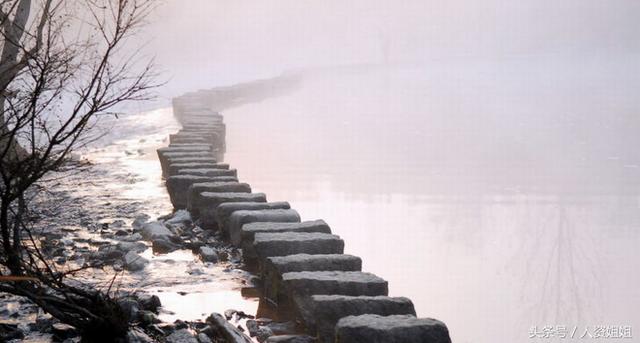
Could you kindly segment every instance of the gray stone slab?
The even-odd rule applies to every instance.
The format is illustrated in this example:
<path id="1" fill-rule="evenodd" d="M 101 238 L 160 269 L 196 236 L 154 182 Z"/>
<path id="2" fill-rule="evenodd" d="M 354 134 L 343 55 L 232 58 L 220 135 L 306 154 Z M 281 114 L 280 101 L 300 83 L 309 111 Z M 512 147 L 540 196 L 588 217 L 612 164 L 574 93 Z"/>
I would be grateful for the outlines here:
<path id="1" fill-rule="evenodd" d="M 216 161 L 214 152 L 210 151 L 196 151 L 192 152 L 182 151 L 177 152 L 168 152 L 159 154 L 159 158 L 163 174 L 167 175 L 169 170 L 168 169 L 169 165 L 175 162 L 175 159 L 198 158 L 208 158 L 212 161 Z"/>
<path id="2" fill-rule="evenodd" d="M 285 232 L 287 233 L 257 233 L 254 237 L 254 249 L 257 255 L 261 259 L 266 259 L 267 257 L 280 256 L 299 254 L 342 254 L 344 249 L 344 242 L 339 236 L 330 234 L 318 233 Z"/>
<path id="3" fill-rule="evenodd" d="M 187 205 L 187 197 L 189 188 L 193 183 L 214 182 L 230 182 L 237 181 L 237 178 L 229 176 L 219 177 L 198 176 L 190 175 L 174 175 L 176 176 L 171 176 L 166 179 L 166 186 L 173 206 L 177 209 L 184 209 Z"/>
<path id="4" fill-rule="evenodd" d="M 208 206 L 201 194 L 206 192 L 221 193 L 251 193 L 251 186 L 245 183 L 233 182 L 208 182 L 204 183 L 196 183 L 192 184 L 188 191 L 187 202 L 187 209 L 191 212 L 192 216 L 199 216 L 200 207 Z"/>
<path id="5" fill-rule="evenodd" d="M 168 171 L 168 176 L 177 175 L 179 170 L 184 169 L 229 169 L 229 164 L 212 162 L 208 161 L 209 162 L 199 162 L 177 163 L 173 163 L 169 164 Z"/>
<path id="6" fill-rule="evenodd" d="M 282 275 L 289 272 L 312 271 L 361 271 L 362 265 L 362 260 L 358 257 L 352 255 L 338 254 L 320 254 L 316 255 L 302 254 L 283 256 L 269 257 L 264 260 L 262 264 L 262 278 L 264 281 L 263 289 L 266 296 L 273 300 L 279 299 L 282 288 Z"/>
<path id="7" fill-rule="evenodd" d="M 242 229 L 245 224 L 257 222 L 261 222 L 300 223 L 300 216 L 298 212 L 292 209 L 267 209 L 265 210 L 247 210 L 237 211 L 232 214 L 229 220 L 229 225 L 228 227 L 231 243 L 239 247 L 241 246 L 242 240 Z M 255 232 L 252 234 L 247 234 L 253 236 Z"/>
<path id="8" fill-rule="evenodd" d="M 371 296 L 388 295 L 388 285 L 387 281 L 373 274 L 369 273 L 353 271 L 306 271 L 302 272 L 293 272 L 282 274 L 283 289 L 290 295 L 330 295 Z"/>
<path id="9" fill-rule="evenodd" d="M 447 327 L 443 322 L 434 319 L 426 318 L 418 318 L 408 315 L 381 316 L 373 314 L 356 316 L 350 316 L 343 318 L 337 323 L 335 342 L 346 343 L 360 343 L 364 342 L 371 343 L 451 343 L 451 341 Z"/>
<path id="10" fill-rule="evenodd" d="M 222 193 L 204 192 L 200 195 L 208 205 L 199 209 L 200 222 L 203 229 L 214 230 L 217 228 L 216 221 L 216 210 L 219 205 L 224 203 L 245 202 L 266 203 L 266 195 L 263 193 Z"/>
<path id="11" fill-rule="evenodd" d="M 361 271 L 362 265 L 362 259 L 356 256 L 345 254 L 318 254 L 314 255 L 306 254 L 297 254 L 293 255 L 268 257 L 265 261 L 265 267 L 279 275 L 290 272 L 309 271 Z"/>
<path id="12" fill-rule="evenodd" d="M 168 147 L 169 148 L 201 148 L 209 150 L 211 150 L 211 144 L 203 143 L 175 143 L 171 144 L 171 142 Z"/>
<path id="13" fill-rule="evenodd" d="M 174 148 L 164 147 L 166 148 L 157 149 L 157 154 L 161 165 L 164 171 L 168 171 L 169 158 L 179 156 L 189 157 L 193 154 L 202 154 L 202 156 L 214 156 L 211 148 L 200 148 L 182 147 L 178 147 Z"/>
<path id="14" fill-rule="evenodd" d="M 189 168 L 187 169 L 178 169 L 178 175 L 194 175 L 214 177 L 223 176 L 230 176 L 237 177 L 237 169 L 228 169 L 206 168 Z"/>
<path id="15" fill-rule="evenodd" d="M 321 220 L 315 220 L 299 222 L 255 222 L 245 223 L 241 228 L 241 240 L 243 241 L 253 242 L 253 238 L 256 233 L 270 233 L 293 232 L 308 232 L 331 233 L 331 229 L 325 221 L 320 219 Z"/>
<path id="16" fill-rule="evenodd" d="M 366 314 L 374 314 L 383 316 L 396 315 L 406 315 L 415 316 L 416 312 L 413 304 L 410 299 L 403 297 L 373 296 L 317 295 L 310 296 L 298 297 L 295 300 L 296 310 L 303 322 L 309 333 L 313 334 L 320 338 L 320 342 L 329 343 L 334 342 L 335 332 L 335 326 L 340 319 L 349 316 L 356 316 Z"/>
<path id="17" fill-rule="evenodd" d="M 252 210 L 275 209 L 290 209 L 290 204 L 287 202 L 271 202 L 267 203 L 245 202 L 235 202 L 231 203 L 225 203 L 221 204 L 217 207 L 215 215 L 216 225 L 225 235 L 228 235 L 228 221 L 230 217 L 235 211 L 244 210 Z"/>
<path id="18" fill-rule="evenodd" d="M 169 145 L 171 146 L 156 149 L 158 154 L 162 154 L 172 152 L 182 152 L 187 151 L 185 152 L 202 151 L 211 151 L 211 144 L 180 144 L 178 145 Z"/>
<path id="19" fill-rule="evenodd" d="M 172 164 L 187 163 L 208 163 L 212 162 L 215 163 L 217 162 L 216 158 L 215 158 L 207 156 L 205 157 L 176 157 L 168 158 L 168 162 L 170 166 Z"/>
<path id="20" fill-rule="evenodd" d="M 208 139 L 204 137 L 173 137 L 170 141 L 170 145 L 177 144 L 194 144 L 198 143 L 205 144 L 209 144 L 210 146 L 210 139 Z"/>

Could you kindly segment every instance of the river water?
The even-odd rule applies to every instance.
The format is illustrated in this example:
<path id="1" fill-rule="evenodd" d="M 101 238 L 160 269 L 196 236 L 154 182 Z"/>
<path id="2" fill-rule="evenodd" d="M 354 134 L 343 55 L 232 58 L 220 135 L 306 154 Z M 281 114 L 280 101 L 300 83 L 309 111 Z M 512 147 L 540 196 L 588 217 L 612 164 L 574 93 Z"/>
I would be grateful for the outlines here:
<path id="1" fill-rule="evenodd" d="M 365 269 L 390 281 L 390 295 L 411 297 L 419 315 L 445 320 L 455 343 L 580 341 L 588 338 L 616 342 L 612 335 L 621 330 L 640 330 L 640 277 L 638 269 L 640 234 L 640 123 L 639 78 L 636 70 L 590 63 L 560 65 L 517 61 L 501 64 L 440 63 L 429 66 L 324 69 L 306 72 L 301 87 L 292 93 L 223 111 L 228 131 L 226 161 L 239 170 L 239 177 L 272 201 L 287 200 L 306 219 L 325 219 L 336 233 L 345 239 L 347 252 L 363 257 Z M 541 338 L 545 325 L 555 338 Z M 606 330 L 610 339 L 597 338 Z"/>

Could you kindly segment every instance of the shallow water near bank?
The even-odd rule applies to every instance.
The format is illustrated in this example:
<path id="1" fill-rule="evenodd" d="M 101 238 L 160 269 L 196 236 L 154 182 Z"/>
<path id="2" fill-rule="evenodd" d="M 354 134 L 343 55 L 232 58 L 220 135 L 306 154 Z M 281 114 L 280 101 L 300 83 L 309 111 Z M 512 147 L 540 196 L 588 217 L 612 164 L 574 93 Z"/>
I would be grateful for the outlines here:
<path id="1" fill-rule="evenodd" d="M 60 257 L 56 257 L 56 267 L 63 270 L 82 266 L 101 245 L 119 243 L 118 237 L 112 235 L 117 230 L 130 230 L 133 219 L 145 214 L 152 220 L 172 213 L 173 209 L 162 179 L 156 149 L 167 145 L 168 135 L 179 129 L 169 108 L 123 116 L 113 121 L 106 120 L 100 124 L 107 134 L 91 146 L 78 152 L 77 159 L 91 162 L 79 164 L 84 171 L 80 173 L 75 165 L 51 175 L 46 184 L 52 191 L 38 206 L 38 210 L 46 214 L 38 224 L 61 233 L 60 241 L 68 241 Z M 257 311 L 259 299 L 243 295 L 242 288 L 252 287 L 251 274 L 228 262 L 204 263 L 189 250 L 179 250 L 166 254 L 155 254 L 149 246 L 141 255 L 150 262 L 142 271 L 132 272 L 117 270 L 109 266 L 102 269 L 88 269 L 76 274 L 75 280 L 105 291 L 116 275 L 111 291 L 142 292 L 158 295 L 162 304 L 158 318 L 166 322 L 203 320 L 214 312 L 221 313 L 233 309 L 254 315 Z M 2 301 L 7 307 L 6 314 L 19 314 L 14 322 L 20 324 L 27 337 L 20 341 L 36 343 L 51 341 L 51 335 L 28 330 L 28 324 L 47 316 L 35 307 L 10 301 Z M 244 326 L 247 319 L 234 318 L 233 324 Z"/>
<path id="2" fill-rule="evenodd" d="M 215 264 L 204 263 L 189 250 L 180 250 L 165 254 L 154 254 L 150 248 L 140 255 L 151 262 L 144 271 L 124 276 L 119 282 L 123 287 L 148 292 L 159 297 L 162 304 L 160 319 L 167 322 L 178 320 L 203 320 L 214 312 L 223 313 L 227 310 L 232 309 L 254 314 L 258 306 L 258 298 L 241 297 L 241 288 L 249 286 L 251 274 L 222 263 Z M 167 145 L 169 135 L 178 130 L 179 125 L 173 117 L 171 108 L 167 108 L 129 116 L 122 122 L 114 122 L 115 127 L 129 128 L 128 132 L 121 133 L 122 138 L 114 141 L 103 148 L 88 151 L 84 156 L 102 168 L 108 168 L 110 172 L 118 181 L 108 185 L 104 191 L 114 193 L 123 201 L 141 201 L 144 205 L 140 212 L 153 218 L 171 213 L 173 209 L 163 182 L 159 163 L 157 158 L 156 149 Z"/>

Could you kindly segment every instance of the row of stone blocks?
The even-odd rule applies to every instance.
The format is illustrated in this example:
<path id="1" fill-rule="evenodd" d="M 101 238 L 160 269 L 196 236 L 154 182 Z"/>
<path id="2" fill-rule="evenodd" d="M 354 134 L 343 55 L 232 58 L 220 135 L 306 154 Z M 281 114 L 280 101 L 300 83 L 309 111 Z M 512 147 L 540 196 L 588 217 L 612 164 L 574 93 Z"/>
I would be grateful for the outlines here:
<path id="1" fill-rule="evenodd" d="M 222 163 L 216 153 L 224 150 L 224 124 L 220 115 L 207 109 L 206 102 L 197 94 L 174 99 L 174 113 L 184 128 L 179 133 L 171 136 L 169 147 L 157 150 L 172 204 L 177 209 L 188 209 L 203 229 L 220 231 L 232 244 L 242 249 L 245 263 L 259 271 L 263 284 L 264 296 L 280 306 L 292 309 L 307 331 L 321 342 L 366 342 L 370 343 L 417 342 L 431 343 L 450 342 L 449 334 L 445 324 L 437 320 L 417 318 L 413 303 L 408 298 L 388 296 L 388 282 L 372 273 L 362 272 L 362 262 L 359 257 L 344 254 L 344 242 L 323 220 L 301 221 L 300 215 L 286 202 L 268 202 L 265 194 L 252 192 L 250 185 L 238 181 L 237 171 Z M 275 337 L 271 337 L 272 342 L 282 341 Z"/>

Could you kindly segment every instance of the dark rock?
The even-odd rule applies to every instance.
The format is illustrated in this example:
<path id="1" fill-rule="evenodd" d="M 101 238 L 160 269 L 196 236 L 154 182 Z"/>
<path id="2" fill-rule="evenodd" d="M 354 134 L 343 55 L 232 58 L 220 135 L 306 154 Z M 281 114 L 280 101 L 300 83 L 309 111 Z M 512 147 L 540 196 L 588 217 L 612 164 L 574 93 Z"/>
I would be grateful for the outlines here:
<path id="1" fill-rule="evenodd" d="M 199 342 L 202 343 L 213 343 L 213 342 L 206 334 L 202 333 L 199 333 L 197 337 Z"/>
<path id="2" fill-rule="evenodd" d="M 155 239 L 159 239 L 170 240 L 172 236 L 176 235 L 168 229 L 163 223 L 156 221 L 157 222 L 152 222 L 144 224 L 141 229 L 140 233 L 145 240 L 151 241 Z"/>
<path id="3" fill-rule="evenodd" d="M 345 343 L 358 343 L 363 342 L 374 343 L 451 343 L 451 341 L 448 330 L 445 324 L 437 320 L 428 318 L 422 319 L 407 315 L 382 316 L 369 314 L 358 316 L 351 316 L 340 319 L 336 327 L 336 342 Z"/>
<path id="4" fill-rule="evenodd" d="M 167 190 L 174 208 L 179 209 L 185 209 L 187 205 L 187 201 L 188 191 L 192 184 L 206 182 L 226 182 L 237 181 L 237 178 L 232 176 L 222 176 L 214 177 L 210 176 L 188 175 L 175 175 L 167 178 L 166 182 Z"/>
<path id="5" fill-rule="evenodd" d="M 158 254 L 165 254 L 180 249 L 180 246 L 178 245 L 163 239 L 155 239 L 152 243 L 152 247 L 153 253 Z"/>
<path id="6" fill-rule="evenodd" d="M 261 326 L 258 330 L 256 337 L 259 342 L 265 342 L 269 337 L 273 336 L 274 333 L 273 332 L 269 327 Z"/>
<path id="7" fill-rule="evenodd" d="M 245 335 L 227 321 L 221 314 L 214 313 L 205 320 L 211 327 L 213 335 L 209 335 L 212 337 L 219 337 L 227 342 L 242 343 L 252 343 L 251 339 Z"/>
<path id="8" fill-rule="evenodd" d="M 303 335 L 282 335 L 280 336 L 273 336 L 268 339 L 267 339 L 266 343 L 316 343 L 317 341 L 314 337 Z"/>
<path id="9" fill-rule="evenodd" d="M 189 330 L 185 328 L 186 329 L 181 329 L 174 332 L 168 336 L 166 337 L 165 341 L 168 343 L 199 343 L 197 339 L 194 336 Z"/>
<path id="10" fill-rule="evenodd" d="M 78 336 L 78 333 L 76 329 L 72 326 L 66 324 L 60 323 L 52 324 L 51 331 L 56 339 L 60 340 L 64 340 L 70 338 L 72 338 Z"/>
<path id="11" fill-rule="evenodd" d="M 125 314 L 126 314 L 131 318 L 136 318 L 138 315 L 139 310 L 140 312 L 139 302 L 134 299 L 130 297 L 125 297 L 118 300 L 118 304 Z"/>
<path id="12" fill-rule="evenodd" d="M 137 295 L 139 306 L 144 310 L 150 311 L 156 313 L 157 313 L 159 307 L 161 307 L 161 302 L 158 296 L 145 293 L 142 293 Z"/>
<path id="13" fill-rule="evenodd" d="M 177 330 L 186 329 L 190 326 L 185 322 L 181 320 L 176 320 L 173 324 Z M 180 293 L 185 293 L 180 295 L 185 295 L 188 293 L 184 292 L 177 292 Z"/>
<path id="14" fill-rule="evenodd" d="M 146 325 L 156 324 L 161 322 L 153 312 L 149 311 L 141 311 L 140 313 L 139 311 L 139 316 L 140 322 Z"/>
<path id="15" fill-rule="evenodd" d="M 258 334 L 259 326 L 256 320 L 247 320 L 246 325 L 247 329 L 249 333 L 250 337 L 254 337 Z"/>
<path id="16" fill-rule="evenodd" d="M 272 322 L 264 325 L 267 327 L 272 331 L 274 335 L 280 335 L 291 334 L 295 332 L 296 330 L 296 323 L 291 321 L 287 322 Z"/>
<path id="17" fill-rule="evenodd" d="M 125 269 L 132 271 L 139 271 L 145 268 L 149 261 L 145 258 L 139 255 L 134 251 L 129 251 L 124 257 Z"/>
<path id="18" fill-rule="evenodd" d="M 204 262 L 209 262 L 216 263 L 218 262 L 218 258 L 217 251 L 214 249 L 206 246 L 202 246 L 199 250 L 199 254 L 201 258 Z"/>
<path id="19" fill-rule="evenodd" d="M 231 320 L 236 312 L 238 311 L 233 309 L 232 309 L 228 309 L 224 311 L 224 315 L 227 320 Z"/>
<path id="20" fill-rule="evenodd" d="M 144 214 L 137 216 L 132 223 L 132 227 L 134 230 L 138 230 L 142 228 L 142 227 L 150 218 L 148 215 Z"/>
<path id="21" fill-rule="evenodd" d="M 7 341 L 15 339 L 20 339 L 24 338 L 24 333 L 19 329 L 17 324 L 14 324 L 0 323 L 0 341 L 4 342 Z"/>

